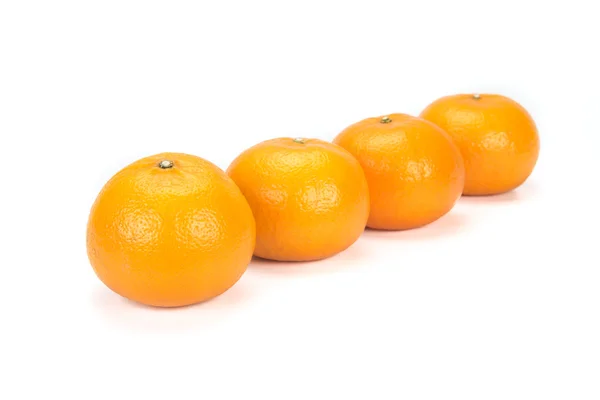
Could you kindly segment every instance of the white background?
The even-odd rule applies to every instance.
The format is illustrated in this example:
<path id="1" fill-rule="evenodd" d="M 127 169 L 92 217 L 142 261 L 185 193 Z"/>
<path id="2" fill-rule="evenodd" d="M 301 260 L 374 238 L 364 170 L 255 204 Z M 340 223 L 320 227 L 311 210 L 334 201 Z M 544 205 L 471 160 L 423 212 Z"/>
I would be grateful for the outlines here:
<path id="1" fill-rule="evenodd" d="M 0 224 L 1 370 L 0 398 L 149 399 L 343 399 L 600 399 L 600 263 L 598 257 L 599 90 L 598 23 L 593 1 L 301 1 L 46 1 L 6 0 L 0 3 Z M 239 152 L 262 140 L 285 135 L 331 139 L 346 126 L 367 117 L 394 112 L 416 113 L 439 96 L 464 92 L 494 92 L 510 96 L 528 108 L 539 126 L 542 146 L 539 162 L 529 181 L 515 192 L 496 197 L 463 199 L 444 219 L 419 230 L 391 233 L 368 231 L 347 251 L 323 262 L 290 265 L 254 262 L 235 288 L 213 301 L 186 309 L 162 310 L 138 306 L 111 293 L 95 276 L 86 257 L 85 232 L 89 208 L 104 183 L 123 166 L 139 158 L 163 151 L 187 152 L 207 158 L 224 169 Z"/>

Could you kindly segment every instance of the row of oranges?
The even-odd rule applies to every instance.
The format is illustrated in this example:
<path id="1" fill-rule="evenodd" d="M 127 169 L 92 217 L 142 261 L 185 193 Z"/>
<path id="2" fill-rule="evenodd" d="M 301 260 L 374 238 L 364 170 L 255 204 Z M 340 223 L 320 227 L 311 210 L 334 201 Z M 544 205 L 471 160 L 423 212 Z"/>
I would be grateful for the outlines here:
<path id="1" fill-rule="evenodd" d="M 357 240 L 365 228 L 392 230 L 411 229 L 428 224 L 447 213 L 461 195 L 491 195 L 514 189 L 526 180 L 535 166 L 539 151 L 537 128 L 528 112 L 515 101 L 501 95 L 455 95 L 439 99 L 426 108 L 419 117 L 397 114 L 365 119 L 343 130 L 332 143 L 316 139 L 282 138 L 262 142 L 241 153 L 225 172 L 206 160 L 188 154 L 164 153 L 144 158 L 119 171 L 104 187 L 93 205 L 88 222 L 87 240 L 88 256 L 97 275 L 110 289 L 129 299 L 150 305 L 166 307 L 183 306 L 207 300 L 224 292 L 236 283 L 245 271 L 253 255 L 278 261 L 302 261 L 322 259 L 343 251 Z"/>

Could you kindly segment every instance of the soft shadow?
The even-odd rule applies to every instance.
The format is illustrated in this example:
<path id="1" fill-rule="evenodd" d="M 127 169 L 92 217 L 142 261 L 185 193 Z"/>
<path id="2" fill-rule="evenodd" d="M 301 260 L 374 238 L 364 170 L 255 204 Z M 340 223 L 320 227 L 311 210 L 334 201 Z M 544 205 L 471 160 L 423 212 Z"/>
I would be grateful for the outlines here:
<path id="1" fill-rule="evenodd" d="M 355 243 L 345 250 L 331 257 L 325 259 L 303 262 L 295 262 L 269 260 L 254 256 L 248 269 L 260 274 L 289 275 L 309 275 L 340 272 L 352 266 L 359 265 L 370 258 L 367 245 L 360 237 Z"/>
<path id="2" fill-rule="evenodd" d="M 91 294 L 92 307 L 98 312 L 105 321 L 121 329 L 129 330 L 146 333 L 175 333 L 194 329 L 200 326 L 205 326 L 217 323 L 230 313 L 229 309 L 235 308 L 241 304 L 247 302 L 252 296 L 250 289 L 251 285 L 240 280 L 228 291 L 214 298 L 201 303 L 188 306 L 169 308 L 154 307 L 141 304 L 124 298 L 105 287 L 98 285 Z M 226 313 L 222 311 L 228 309 Z"/>
<path id="3" fill-rule="evenodd" d="M 427 225 L 418 228 L 396 231 L 378 230 L 368 228 L 365 232 L 364 236 L 368 238 L 399 240 L 428 240 L 455 235 L 468 227 L 469 217 L 464 213 L 454 210 L 439 219 Z"/>
<path id="4" fill-rule="evenodd" d="M 463 195 L 459 200 L 460 202 L 466 204 L 481 204 L 504 203 L 509 203 L 516 202 L 522 200 L 522 196 L 516 189 L 509 192 L 504 193 L 495 195 L 479 195 L 481 196 Z"/>
<path id="5" fill-rule="evenodd" d="M 501 194 L 491 195 L 472 196 L 468 195 L 464 195 L 458 200 L 464 204 L 490 204 L 522 202 L 530 199 L 536 196 L 540 192 L 535 184 L 526 182 L 526 183 L 510 191 Z"/>

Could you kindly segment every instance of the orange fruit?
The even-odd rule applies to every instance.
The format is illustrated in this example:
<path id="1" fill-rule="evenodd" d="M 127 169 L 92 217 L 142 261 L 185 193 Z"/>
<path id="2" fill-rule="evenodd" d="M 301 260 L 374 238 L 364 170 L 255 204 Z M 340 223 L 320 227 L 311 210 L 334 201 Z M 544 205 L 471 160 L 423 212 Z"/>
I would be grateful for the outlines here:
<path id="1" fill-rule="evenodd" d="M 537 128 L 531 116 L 522 106 L 510 98 L 493 94 L 463 94 L 443 97 L 433 102 L 422 112 L 420 116 L 438 125 L 451 136 L 460 149 L 465 162 L 466 176 L 464 195 L 486 195 L 497 194 L 509 191 L 521 185 L 532 173 L 538 158 L 540 145 Z"/>
<path id="2" fill-rule="evenodd" d="M 219 168 L 206 160 L 190 155 L 175 153 L 163 153 L 144 158 L 127 166 L 110 179 L 102 189 L 91 209 L 87 231 L 87 248 L 89 259 L 95 272 L 102 282 L 115 292 L 129 299 L 152 306 L 171 307 L 188 305 L 204 301 L 223 293 L 236 283 L 245 271 L 252 256 L 255 242 L 255 223 L 248 203 L 232 180 Z"/>
<path id="3" fill-rule="evenodd" d="M 399 230 L 415 228 L 431 223 L 445 214 L 452 208 L 462 192 L 464 180 L 464 167 L 460 152 L 446 133 L 436 125 L 419 118 L 403 114 L 393 114 L 385 116 L 365 119 L 346 128 L 333 141 L 345 148 L 358 159 L 366 175 L 370 191 L 370 213 L 367 225 L 372 229 Z"/>
<path id="4" fill-rule="evenodd" d="M 284 261 L 306 261 L 326 258 L 342 251 L 354 243 L 364 230 L 369 211 L 369 203 L 367 183 L 360 165 L 347 151 L 336 145 L 316 139 L 280 138 L 262 142 L 246 150 L 233 161 L 227 171 L 246 197 L 254 214 L 257 230 L 255 255 L 262 258 Z"/>

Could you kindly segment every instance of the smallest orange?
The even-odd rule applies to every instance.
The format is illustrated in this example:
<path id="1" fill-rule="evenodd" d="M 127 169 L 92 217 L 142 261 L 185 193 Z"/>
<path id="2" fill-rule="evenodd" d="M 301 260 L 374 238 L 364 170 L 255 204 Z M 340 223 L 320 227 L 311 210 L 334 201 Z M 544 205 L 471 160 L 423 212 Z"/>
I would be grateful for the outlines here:
<path id="1" fill-rule="evenodd" d="M 435 101 L 422 111 L 421 117 L 434 123 L 446 131 L 453 139 L 460 149 L 464 159 L 466 171 L 464 195 L 492 195 L 509 191 L 523 184 L 531 174 L 537 162 L 540 146 L 537 127 L 529 113 L 517 102 L 507 97 L 495 94 L 463 94 L 443 97 Z"/>

